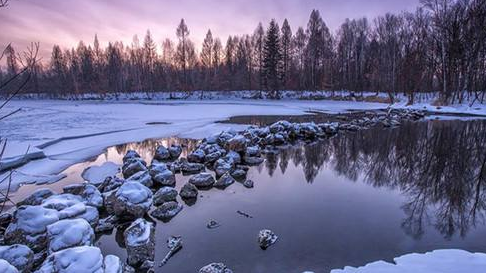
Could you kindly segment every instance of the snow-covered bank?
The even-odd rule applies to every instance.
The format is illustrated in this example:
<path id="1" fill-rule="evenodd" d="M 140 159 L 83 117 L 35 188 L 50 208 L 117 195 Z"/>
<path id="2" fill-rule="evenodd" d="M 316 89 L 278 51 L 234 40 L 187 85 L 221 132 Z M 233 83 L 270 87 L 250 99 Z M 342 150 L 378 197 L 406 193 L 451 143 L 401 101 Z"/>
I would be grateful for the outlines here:
<path id="1" fill-rule="evenodd" d="M 413 253 L 401 256 L 394 259 L 394 263 L 389 263 L 382 261 L 373 262 L 362 267 L 346 267 L 343 269 L 336 269 L 331 271 L 331 273 L 416 273 L 458 273 L 462 272 L 475 273 L 481 273 L 485 271 L 486 265 L 486 254 L 482 253 L 471 253 L 463 250 L 451 249 L 444 250 L 436 250 L 422 254 Z"/>

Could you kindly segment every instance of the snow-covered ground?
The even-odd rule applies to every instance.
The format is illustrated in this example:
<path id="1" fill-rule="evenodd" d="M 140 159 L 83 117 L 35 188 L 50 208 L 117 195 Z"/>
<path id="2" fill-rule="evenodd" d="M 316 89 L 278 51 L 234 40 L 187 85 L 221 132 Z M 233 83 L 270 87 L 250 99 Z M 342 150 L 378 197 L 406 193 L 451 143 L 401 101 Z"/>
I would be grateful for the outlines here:
<path id="1" fill-rule="evenodd" d="M 284 120 L 284 115 L 299 115 L 311 111 L 319 111 L 329 113 L 337 113 L 352 110 L 371 110 L 388 108 L 389 104 L 351 101 L 339 101 L 321 100 L 317 101 L 291 100 L 227 100 L 131 101 L 93 101 L 81 100 L 77 101 L 59 100 L 17 100 L 10 102 L 2 112 L 6 112 L 22 107 L 20 112 L 0 122 L 0 135 L 8 139 L 7 150 L 3 156 L 1 169 L 30 161 L 16 170 L 12 183 L 14 187 L 22 183 L 48 183 L 59 179 L 58 173 L 72 165 L 88 159 L 99 154 L 108 147 L 124 143 L 171 136 L 201 138 L 223 130 L 241 129 L 246 126 L 214 123 L 232 116 L 245 115 L 281 115 Z M 438 109 L 426 102 L 408 107 L 403 102 L 391 106 L 397 108 L 409 107 L 439 112 L 482 114 L 486 115 L 486 105 L 476 105 L 469 108 L 465 106 L 449 106 Z"/>

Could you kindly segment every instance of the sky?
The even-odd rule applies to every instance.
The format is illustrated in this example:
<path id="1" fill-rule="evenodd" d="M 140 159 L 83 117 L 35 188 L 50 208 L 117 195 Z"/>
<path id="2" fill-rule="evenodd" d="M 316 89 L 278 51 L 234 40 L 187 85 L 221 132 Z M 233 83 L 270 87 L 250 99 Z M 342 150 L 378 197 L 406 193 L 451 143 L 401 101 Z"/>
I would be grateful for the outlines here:
<path id="1" fill-rule="evenodd" d="M 151 32 L 154 39 L 159 45 L 166 38 L 176 39 L 175 30 L 182 17 L 185 19 L 190 31 L 190 37 L 199 47 L 208 29 L 224 43 L 229 35 L 238 35 L 252 33 L 260 21 L 266 26 L 273 17 L 280 23 L 287 17 L 294 33 L 298 26 L 305 27 L 312 9 L 318 9 L 325 22 L 332 31 L 336 31 L 345 18 L 360 18 L 365 16 L 370 18 L 390 12 L 413 11 L 419 4 L 419 0 L 11 0 L 6 8 L 0 9 L 0 44 L 2 48 L 10 42 L 19 51 L 32 42 L 40 42 L 42 57 L 48 59 L 53 45 L 57 44 L 64 48 L 76 46 L 80 40 L 91 45 L 96 33 L 102 46 L 106 46 L 110 41 L 121 41 L 129 45 L 136 33 L 142 42 L 148 28 Z"/>

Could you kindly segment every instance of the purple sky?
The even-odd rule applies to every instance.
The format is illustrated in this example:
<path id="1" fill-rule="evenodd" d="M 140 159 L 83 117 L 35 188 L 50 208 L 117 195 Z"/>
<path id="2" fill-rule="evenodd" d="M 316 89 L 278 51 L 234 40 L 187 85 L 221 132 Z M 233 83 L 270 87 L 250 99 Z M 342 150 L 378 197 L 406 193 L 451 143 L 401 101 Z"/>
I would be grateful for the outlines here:
<path id="1" fill-rule="evenodd" d="M 175 39 L 175 30 L 181 18 L 185 18 L 191 32 L 190 36 L 198 47 L 209 27 L 224 43 L 228 35 L 252 33 L 260 20 L 265 26 L 271 18 L 276 18 L 280 25 L 284 18 L 288 18 L 293 30 L 300 26 L 305 26 L 312 8 L 319 9 L 323 18 L 332 31 L 336 30 L 345 18 L 373 17 L 390 12 L 399 12 L 405 10 L 414 10 L 419 4 L 419 0 L 170 0 L 15 0 L 11 0 L 9 7 L 0 10 L 0 46 L 12 42 L 16 48 L 22 48 L 32 41 L 40 41 L 42 54 L 47 59 L 53 44 L 59 44 L 63 47 L 75 46 L 81 39 L 90 45 L 96 32 L 102 45 L 106 45 L 110 41 L 120 40 L 129 44 L 136 33 L 142 41 L 147 29 L 151 30 L 154 40 L 159 44 L 165 38 Z"/>

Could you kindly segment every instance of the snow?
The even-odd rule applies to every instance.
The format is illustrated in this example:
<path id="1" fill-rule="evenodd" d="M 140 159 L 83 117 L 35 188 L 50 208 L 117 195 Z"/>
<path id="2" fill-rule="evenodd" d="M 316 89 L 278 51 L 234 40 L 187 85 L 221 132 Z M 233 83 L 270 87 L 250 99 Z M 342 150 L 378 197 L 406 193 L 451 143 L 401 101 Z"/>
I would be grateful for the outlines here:
<path id="1" fill-rule="evenodd" d="M 331 271 L 331 273 L 416 273 L 455 273 L 459 272 L 478 273 L 483 273 L 486 267 L 486 254 L 482 253 L 472 253 L 462 250 L 449 249 L 445 250 L 436 250 L 422 254 L 418 254 L 416 253 L 404 255 L 394 259 L 395 264 L 382 261 L 373 262 L 362 267 L 355 268 L 353 267 L 346 267 L 343 269 L 336 269 Z"/>
<path id="2" fill-rule="evenodd" d="M 90 183 L 96 185 L 98 185 L 102 183 L 106 177 L 111 176 L 115 176 L 119 171 L 119 165 L 112 162 L 106 162 L 99 166 L 91 166 L 85 170 L 83 171 L 82 175 L 83 179 L 84 179 Z"/>
<path id="3" fill-rule="evenodd" d="M 138 246 L 147 244 L 149 242 L 153 224 L 141 218 L 140 218 L 135 221 L 128 227 L 126 233 L 125 231 L 126 236 L 125 240 L 128 246 Z M 135 232 L 127 232 L 133 230 Z"/>
<path id="4" fill-rule="evenodd" d="M 77 272 L 96 273 L 103 273 L 103 257 L 99 248 L 90 246 L 83 246 L 66 249 L 56 252 L 52 254 L 45 260 L 40 269 L 35 272 L 42 273 L 50 273 L 54 272 L 61 273 Z"/>
<path id="5" fill-rule="evenodd" d="M 5 273 L 18 273 L 19 271 L 13 266 L 6 261 L 2 259 L 0 259 L 0 272 Z"/>
<path id="6" fill-rule="evenodd" d="M 6 232 L 13 231 L 18 229 L 23 231 L 28 234 L 39 234 L 45 232 L 47 226 L 59 220 L 58 213 L 56 210 L 46 208 L 39 206 L 25 206 L 18 209 L 15 214 L 15 219 L 8 227 Z"/>
<path id="7" fill-rule="evenodd" d="M 49 242 L 48 249 L 48 253 L 50 254 L 57 251 L 73 247 L 80 246 L 88 246 L 93 244 L 94 238 L 94 232 L 90 225 L 86 220 L 82 219 L 70 219 L 66 220 L 61 220 L 47 227 L 47 234 Z"/>

